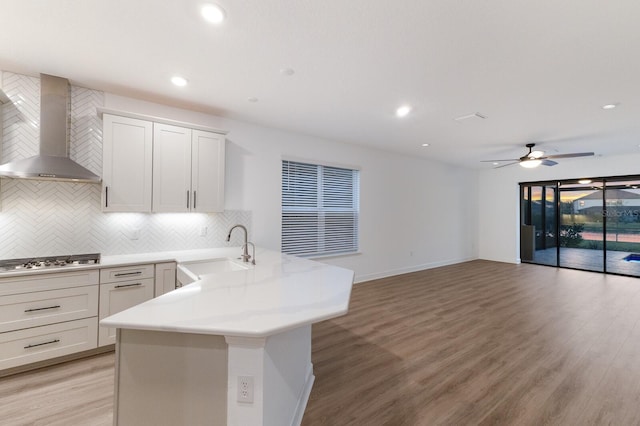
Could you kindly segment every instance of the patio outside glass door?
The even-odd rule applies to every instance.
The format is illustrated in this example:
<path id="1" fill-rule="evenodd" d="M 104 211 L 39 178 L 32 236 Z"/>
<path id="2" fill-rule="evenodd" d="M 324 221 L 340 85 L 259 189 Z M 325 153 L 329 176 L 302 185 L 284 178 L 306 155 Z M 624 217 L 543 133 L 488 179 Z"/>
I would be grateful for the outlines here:
<path id="1" fill-rule="evenodd" d="M 604 230 L 605 222 L 602 215 L 603 197 L 603 183 L 594 181 L 587 184 L 561 184 L 560 189 L 560 209 L 559 216 L 560 220 L 559 239 L 560 246 L 559 259 L 559 266 L 564 267 L 595 271 L 604 271 Z"/>
<path id="2" fill-rule="evenodd" d="M 640 181 L 607 181 L 605 192 L 606 207 L 603 213 L 606 223 L 606 266 L 607 272 L 629 275 L 640 276 Z"/>

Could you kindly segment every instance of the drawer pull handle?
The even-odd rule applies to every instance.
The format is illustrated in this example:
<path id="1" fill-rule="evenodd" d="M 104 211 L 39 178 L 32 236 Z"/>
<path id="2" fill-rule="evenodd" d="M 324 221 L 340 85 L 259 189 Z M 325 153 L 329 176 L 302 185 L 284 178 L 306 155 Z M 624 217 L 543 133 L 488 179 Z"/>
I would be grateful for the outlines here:
<path id="1" fill-rule="evenodd" d="M 136 272 L 118 273 L 117 273 L 113 276 L 117 277 L 130 276 L 138 275 L 142 274 L 142 271 L 138 271 Z"/>
<path id="2" fill-rule="evenodd" d="M 39 308 L 34 308 L 28 309 L 24 311 L 26 313 L 52 309 L 56 309 L 61 307 L 61 305 L 56 305 L 54 306 L 45 307 Z"/>
<path id="3" fill-rule="evenodd" d="M 30 344 L 24 347 L 24 349 L 27 349 L 41 346 L 51 344 L 60 342 L 59 338 L 51 341 L 35 344 Z"/>
<path id="4" fill-rule="evenodd" d="M 133 284 L 117 285 L 113 288 L 124 288 L 137 286 L 141 286 L 143 284 L 141 283 L 135 283 Z"/>

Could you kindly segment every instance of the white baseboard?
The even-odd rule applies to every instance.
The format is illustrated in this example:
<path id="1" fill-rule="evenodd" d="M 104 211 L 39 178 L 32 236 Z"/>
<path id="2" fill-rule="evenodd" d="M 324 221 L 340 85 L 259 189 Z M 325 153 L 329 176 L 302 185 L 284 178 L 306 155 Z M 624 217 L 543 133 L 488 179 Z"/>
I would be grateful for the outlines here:
<path id="1" fill-rule="evenodd" d="M 308 402 L 315 378 L 313 371 L 313 367 L 311 364 L 311 368 L 308 370 L 307 377 L 303 390 L 299 398 L 293 418 L 290 426 L 300 426 L 302 421 L 303 416 Z"/>
<path id="2" fill-rule="evenodd" d="M 376 273 L 356 276 L 354 280 L 356 284 L 372 280 L 384 278 L 392 276 L 414 272 L 444 266 L 470 261 L 479 259 L 476 257 L 469 258 L 457 259 L 433 262 L 419 265 Z"/>

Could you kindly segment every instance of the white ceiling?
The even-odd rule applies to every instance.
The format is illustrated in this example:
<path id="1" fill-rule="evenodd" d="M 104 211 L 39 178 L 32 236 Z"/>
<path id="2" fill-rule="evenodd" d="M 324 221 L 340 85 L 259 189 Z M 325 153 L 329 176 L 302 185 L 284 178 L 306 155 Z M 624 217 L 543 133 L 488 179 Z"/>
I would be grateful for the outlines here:
<path id="1" fill-rule="evenodd" d="M 33 75 L 44 73 L 68 77 L 74 84 L 317 136 L 392 150 L 470 167 L 493 167 L 478 160 L 524 155 L 526 142 L 537 142 L 548 154 L 591 150 L 602 156 L 640 151 L 640 2 L 633 0 L 395 0 L 214 0 L 226 10 L 228 19 L 220 26 L 211 26 L 199 17 L 199 0 L 3 0 L 0 4 L 0 69 Z M 405 119 L 395 118 L 395 107 L 408 102 L 415 110 Z M 178 89 L 168 81 L 176 73 L 188 78 L 189 86 Z M 488 118 L 457 122 L 453 118 L 478 112 Z M 619 102 L 619 108 L 604 111 L 601 105 Z M 281 75 L 282 68 L 295 69 L 293 76 Z"/>

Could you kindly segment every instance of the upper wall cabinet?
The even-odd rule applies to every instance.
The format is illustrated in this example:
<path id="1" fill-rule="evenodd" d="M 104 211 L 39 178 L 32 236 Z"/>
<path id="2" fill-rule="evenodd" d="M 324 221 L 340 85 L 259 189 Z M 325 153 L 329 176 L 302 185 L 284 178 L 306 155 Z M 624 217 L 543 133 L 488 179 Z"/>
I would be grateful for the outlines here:
<path id="1" fill-rule="evenodd" d="M 224 210 L 224 175 L 225 141 L 224 136 L 215 133 L 156 123 L 154 127 L 153 180 L 153 201 L 152 211 L 157 212 L 218 212 Z"/>
<path id="2" fill-rule="evenodd" d="M 224 212 L 225 162 L 225 135 L 199 130 L 192 130 L 192 159 L 191 182 L 193 193 L 192 211 L 201 212 Z"/>
<path id="3" fill-rule="evenodd" d="M 103 119 L 103 176 L 102 207 L 105 212 L 151 212 L 152 190 L 152 172 L 153 126 L 151 122 L 143 120 L 104 114 Z"/>
<path id="4" fill-rule="evenodd" d="M 125 117 L 109 114 L 104 110 L 103 201 L 103 211 L 138 212 L 220 212 L 224 210 L 225 136 L 221 133 L 206 131 L 198 126 L 176 125 L 174 121 L 161 119 L 147 120 L 129 116 Z"/>

